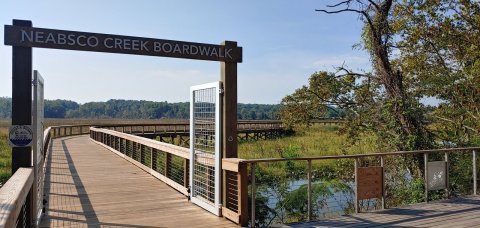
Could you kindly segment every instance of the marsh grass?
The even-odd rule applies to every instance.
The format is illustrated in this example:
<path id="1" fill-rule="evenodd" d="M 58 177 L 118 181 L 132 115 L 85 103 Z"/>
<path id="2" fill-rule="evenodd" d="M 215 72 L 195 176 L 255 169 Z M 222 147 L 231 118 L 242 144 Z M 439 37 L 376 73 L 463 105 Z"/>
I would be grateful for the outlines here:
<path id="1" fill-rule="evenodd" d="M 315 125 L 308 129 L 296 129 L 296 133 L 293 135 L 275 139 L 244 142 L 239 144 L 239 157 L 246 159 L 271 158 L 306 157 L 333 155 L 354 154 L 371 153 L 377 151 L 375 144 L 375 138 L 372 136 L 365 136 L 359 141 L 352 145 L 349 144 L 345 135 L 338 134 L 339 126 L 332 125 L 332 126 Z"/>
<path id="2" fill-rule="evenodd" d="M 335 155 L 343 155 L 371 153 L 377 151 L 375 137 L 371 135 L 366 135 L 352 145 L 348 140 L 346 136 L 338 133 L 340 126 L 334 125 L 330 126 L 320 125 L 315 125 L 311 127 L 303 129 L 296 129 L 294 135 L 284 137 L 276 139 L 243 142 L 239 144 L 239 157 L 245 159 L 278 158 L 313 157 Z M 299 178 L 305 176 L 307 161 L 290 161 L 288 162 L 275 162 L 259 163 L 259 170 L 268 176 Z M 330 175 L 341 166 L 338 160 L 318 160 L 312 164 L 313 171 L 321 176 Z"/>
<path id="3" fill-rule="evenodd" d="M 7 181 L 10 176 L 11 176 L 11 149 L 8 143 L 7 136 L 8 138 L 8 127 L 2 126 L 0 126 L 0 186 Z"/>

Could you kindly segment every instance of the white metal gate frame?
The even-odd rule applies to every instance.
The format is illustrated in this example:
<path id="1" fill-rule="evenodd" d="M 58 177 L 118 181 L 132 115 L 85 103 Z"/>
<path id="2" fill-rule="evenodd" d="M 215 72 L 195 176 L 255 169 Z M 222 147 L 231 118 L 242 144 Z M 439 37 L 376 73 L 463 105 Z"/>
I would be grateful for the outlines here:
<path id="1" fill-rule="evenodd" d="M 222 129 L 221 112 L 222 108 L 221 91 L 222 86 L 221 81 L 209 83 L 190 87 L 190 170 L 189 168 L 190 196 L 191 202 L 194 203 L 212 213 L 218 216 L 221 216 L 221 170 L 221 159 L 222 155 L 221 150 L 222 135 L 221 133 Z M 195 189 L 194 176 L 195 172 L 195 162 L 197 159 L 196 154 L 198 154 L 195 148 L 195 115 L 194 111 L 195 91 L 203 90 L 214 88 L 215 94 L 215 145 L 214 184 L 214 202 L 211 202 L 205 199 L 195 196 Z"/>
<path id="2" fill-rule="evenodd" d="M 38 226 L 42 214 L 43 204 L 44 180 L 44 150 L 43 146 L 44 144 L 43 139 L 44 141 L 44 79 L 36 69 L 34 72 L 34 78 L 32 83 L 33 89 L 33 105 L 32 109 L 33 129 L 34 134 L 33 141 L 32 152 L 34 172 L 33 195 L 33 207 L 35 207 L 33 211 L 35 213 L 34 218 L 35 219 L 34 224 Z"/>

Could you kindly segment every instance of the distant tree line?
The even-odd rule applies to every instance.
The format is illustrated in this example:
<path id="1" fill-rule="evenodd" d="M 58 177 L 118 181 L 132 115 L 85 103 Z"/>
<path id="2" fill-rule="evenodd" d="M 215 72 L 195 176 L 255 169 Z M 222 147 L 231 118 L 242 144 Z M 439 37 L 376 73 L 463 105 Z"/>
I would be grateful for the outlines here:
<path id="1" fill-rule="evenodd" d="M 112 118 L 135 119 L 155 119 L 164 118 L 189 119 L 189 102 L 170 103 L 165 101 L 161 102 L 130 100 L 109 100 L 105 102 L 89 102 L 84 104 L 80 104 L 74 101 L 57 99 L 58 100 L 45 100 L 45 118 Z M 246 104 L 238 103 L 238 118 L 252 120 L 275 120 L 279 119 L 280 104 Z M 0 118 L 11 118 L 11 98 L 4 97 L 0 97 Z M 324 117 L 336 117 L 339 115 L 335 112 L 330 112 Z"/>
<path id="2" fill-rule="evenodd" d="M 147 101 L 129 100 L 109 100 L 106 102 L 90 102 L 83 104 L 68 100 L 45 100 L 45 118 L 113 118 L 136 119 L 153 119 L 166 118 L 189 119 L 189 102 L 180 102 L 176 103 Z M 261 104 L 240 104 L 238 106 L 238 119 L 261 120 L 274 120 L 279 119 L 279 105 Z M 0 97 L 0 118 L 11 118 L 11 98 L 4 97 Z"/>

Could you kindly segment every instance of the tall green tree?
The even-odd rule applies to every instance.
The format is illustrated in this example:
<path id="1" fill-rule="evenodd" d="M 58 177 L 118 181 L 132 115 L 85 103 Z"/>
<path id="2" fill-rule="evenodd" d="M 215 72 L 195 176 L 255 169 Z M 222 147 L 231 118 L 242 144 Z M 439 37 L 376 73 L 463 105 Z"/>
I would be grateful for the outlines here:
<path id="1" fill-rule="evenodd" d="M 413 85 L 412 90 L 419 96 L 435 97 L 440 100 L 440 104 L 431 114 L 435 123 L 435 129 L 439 139 L 448 142 L 454 142 L 458 145 L 467 145 L 472 143 L 472 138 L 477 137 L 480 130 L 480 15 L 480 2 L 471 0 L 438 0 L 436 1 L 410 1 L 398 5 L 393 13 L 396 22 L 392 25 L 398 35 L 399 39 L 397 43 L 400 55 L 398 61 L 406 75 Z"/>
<path id="2" fill-rule="evenodd" d="M 359 136 L 361 132 L 370 132 L 377 134 L 381 148 L 389 150 L 401 150 L 422 149 L 432 147 L 431 138 L 424 121 L 425 109 L 417 97 L 410 93 L 400 66 L 394 60 L 394 45 L 395 31 L 391 27 L 394 18 L 392 14 L 394 7 L 394 0 L 364 0 L 346 0 L 316 11 L 332 14 L 348 12 L 358 14 L 364 23 L 362 47 L 370 54 L 374 71 L 370 73 L 356 73 L 343 66 L 338 67 L 338 71 L 333 73 L 322 72 L 313 74 L 310 79 L 309 85 L 298 90 L 293 94 L 283 99 L 284 108 L 282 114 L 285 119 L 293 119 L 302 122 L 306 121 L 320 111 L 326 111 L 327 105 L 334 105 L 347 111 L 347 119 L 349 123 L 344 130 L 354 139 Z M 293 116 L 288 110 L 299 110 Z"/>
<path id="3" fill-rule="evenodd" d="M 367 51 L 371 57 L 373 72 L 367 74 L 352 72 L 345 66 L 339 66 L 337 72 L 317 72 L 312 75 L 308 84 L 283 99 L 282 118 L 291 123 L 303 123 L 325 111 L 328 104 L 345 109 L 348 122 L 344 130 L 354 139 L 364 132 L 371 132 L 378 136 L 380 148 L 400 150 L 423 149 L 442 145 L 436 145 L 439 140 L 460 145 L 470 145 L 480 130 L 480 97 L 480 86 L 480 47 L 480 2 L 472 0 L 438 0 L 434 1 L 412 0 L 345 0 L 316 11 L 330 14 L 343 13 L 357 13 L 364 23 L 361 44 L 357 45 Z M 427 107 L 420 101 L 426 98 L 437 98 L 440 103 L 437 107 Z"/>

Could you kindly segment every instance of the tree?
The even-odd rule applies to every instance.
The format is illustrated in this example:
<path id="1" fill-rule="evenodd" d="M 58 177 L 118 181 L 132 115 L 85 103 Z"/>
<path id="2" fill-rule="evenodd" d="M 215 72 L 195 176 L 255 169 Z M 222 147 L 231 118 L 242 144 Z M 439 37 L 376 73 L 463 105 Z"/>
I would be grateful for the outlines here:
<path id="1" fill-rule="evenodd" d="M 458 145 L 467 145 L 471 143 L 473 137 L 477 137 L 480 130 L 480 89 L 479 85 L 480 79 L 480 3 L 476 1 L 461 0 L 453 1 L 443 0 L 439 1 L 413 1 L 399 5 L 394 11 L 395 22 L 392 26 L 400 38 L 398 45 L 400 53 L 399 61 L 406 76 L 414 84 L 413 89 L 418 96 L 436 97 L 441 101 L 439 106 L 431 113 L 439 139 L 448 142 L 453 142 Z"/>
<path id="2" fill-rule="evenodd" d="M 395 31 L 390 27 L 394 18 L 392 14 L 394 4 L 392 0 L 373 1 L 375 0 L 347 0 L 331 6 L 327 6 L 328 10 L 322 9 L 316 11 L 332 14 L 347 12 L 358 13 L 364 23 L 363 46 L 370 54 L 374 73 L 354 73 L 345 66 L 338 67 L 338 71 L 333 73 L 321 72 L 312 75 L 309 82 L 309 86 L 304 86 L 293 94 L 284 98 L 281 103 L 285 106 L 282 112 L 283 118 L 290 122 L 304 122 L 327 110 L 329 104 L 346 110 L 346 117 L 349 122 L 344 130 L 354 139 L 362 132 L 368 131 L 377 134 L 381 147 L 390 150 L 401 150 L 424 149 L 432 146 L 431 137 L 424 124 L 425 109 L 417 97 L 408 90 L 400 66 L 391 60 L 393 54 Z"/>

